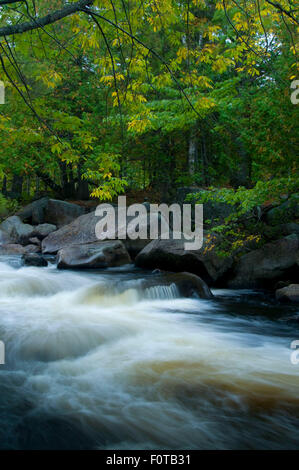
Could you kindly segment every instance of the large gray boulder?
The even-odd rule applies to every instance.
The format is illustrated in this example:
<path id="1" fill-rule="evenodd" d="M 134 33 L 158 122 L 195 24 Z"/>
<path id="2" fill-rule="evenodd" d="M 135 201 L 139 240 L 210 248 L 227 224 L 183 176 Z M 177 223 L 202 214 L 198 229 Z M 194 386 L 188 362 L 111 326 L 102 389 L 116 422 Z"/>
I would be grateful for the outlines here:
<path id="1" fill-rule="evenodd" d="M 4 230 L 0 229 L 0 245 L 2 244 L 6 244 L 10 242 L 11 241 L 8 234 Z"/>
<path id="2" fill-rule="evenodd" d="M 10 244 L 6 244 L 0 245 L 0 255 L 17 255 L 24 254 L 26 253 L 26 249 L 22 245 L 9 243 Z"/>
<path id="3" fill-rule="evenodd" d="M 94 211 L 79 217 L 69 224 L 50 234 L 42 241 L 42 249 L 43 253 L 56 253 L 61 249 L 70 245 L 78 245 L 97 242 L 102 239 L 97 237 L 96 230 L 96 225 L 101 219 Z M 149 238 L 132 240 L 131 237 L 134 230 L 130 223 L 134 220 L 133 216 L 127 217 L 125 224 L 122 226 L 118 227 L 118 208 L 115 206 L 115 215 L 116 219 L 115 229 L 109 232 L 107 239 L 119 239 L 123 230 L 127 231 L 128 234 L 125 239 L 121 239 L 131 256 L 135 257 L 150 241 L 150 226 L 151 220 L 149 214 L 140 217 L 140 225 L 139 230 L 145 229 Z M 158 214 L 154 214 L 153 218 L 161 220 L 161 216 Z M 97 235 L 103 235 L 103 232 Z"/>
<path id="4" fill-rule="evenodd" d="M 31 254 L 34 253 L 39 253 L 41 252 L 41 248 L 38 246 L 34 244 L 29 244 L 24 247 L 25 249 L 25 253 Z"/>
<path id="5" fill-rule="evenodd" d="M 282 302 L 292 302 L 299 303 L 299 284 L 292 284 L 290 285 L 285 287 L 277 290 L 276 291 L 275 295 L 277 300 L 281 301 Z"/>
<path id="6" fill-rule="evenodd" d="M 0 255 L 22 255 L 28 253 L 28 254 L 35 253 L 39 253 L 41 248 L 36 245 L 32 244 L 25 246 L 18 244 L 8 243 L 10 244 L 4 244 L 0 245 Z"/>
<path id="7" fill-rule="evenodd" d="M 44 222 L 58 226 L 56 227 L 61 227 L 71 222 L 78 217 L 85 213 L 85 209 L 79 205 L 59 200 L 49 199 L 48 205 L 45 212 Z"/>
<path id="8" fill-rule="evenodd" d="M 138 238 L 134 239 L 134 232 L 135 230 L 131 223 L 134 217 L 127 217 L 126 225 L 125 229 L 127 234 L 126 239 L 123 241 L 127 249 L 133 258 L 135 258 L 141 250 L 151 242 L 150 235 L 150 228 L 152 223 L 156 223 L 159 224 L 163 219 L 164 226 L 168 228 L 170 237 L 172 233 L 166 220 L 161 214 L 151 214 L 151 217 L 148 212 L 146 215 L 140 217 L 139 230 L 144 230 L 147 234 L 147 239 Z M 120 227 L 117 227 L 116 238 L 119 238 L 119 236 L 121 229 Z M 159 230 L 159 233 L 161 233 L 161 226 Z M 124 227 L 121 228 L 124 229 Z"/>
<path id="9" fill-rule="evenodd" d="M 26 244 L 31 237 L 34 236 L 34 227 L 29 224 L 24 224 L 21 219 L 17 216 L 11 216 L 1 223 L 0 227 L 1 231 L 4 231 L 9 239 L 13 242 L 22 244 Z"/>
<path id="10" fill-rule="evenodd" d="M 85 209 L 79 205 L 60 200 L 45 198 L 35 201 L 18 211 L 16 215 L 20 217 L 22 221 L 27 221 L 35 225 L 39 225 L 45 223 L 53 224 L 59 227 L 68 224 L 81 215 L 85 213 Z"/>
<path id="11" fill-rule="evenodd" d="M 98 240 L 96 236 L 95 229 L 96 223 L 98 222 L 99 218 L 95 216 L 95 212 L 91 212 L 91 213 L 83 215 L 77 218 L 69 224 L 65 225 L 55 232 L 50 233 L 42 242 L 42 249 L 43 253 L 57 253 L 61 249 L 73 245 L 79 245 L 89 243 L 97 242 Z"/>
<path id="12" fill-rule="evenodd" d="M 57 229 L 56 225 L 44 223 L 37 226 L 33 226 L 29 224 L 24 223 L 19 216 L 11 216 L 1 223 L 0 228 L 0 243 L 13 243 L 25 245 L 29 243 L 31 238 L 32 239 L 36 237 L 41 240 Z"/>
<path id="13" fill-rule="evenodd" d="M 273 285 L 273 280 L 277 281 L 286 278 L 294 279 L 299 277 L 299 268 L 297 260 L 299 249 L 299 240 L 297 235 L 293 234 L 279 240 L 266 244 L 260 248 L 242 256 L 236 264 L 228 282 L 228 286 L 234 288 L 243 288 L 266 287 Z"/>
<path id="14" fill-rule="evenodd" d="M 30 222 L 30 223 L 35 225 L 42 224 L 45 220 L 44 216 L 44 212 L 48 205 L 49 199 L 48 197 L 44 197 L 36 201 L 34 201 L 21 209 L 16 213 L 17 217 L 18 215 L 22 221 Z"/>
<path id="15" fill-rule="evenodd" d="M 57 226 L 53 224 L 45 223 L 34 227 L 34 236 L 41 240 L 48 236 L 51 233 L 57 230 Z"/>
<path id="16" fill-rule="evenodd" d="M 135 264 L 139 267 L 150 269 L 156 268 L 178 272 L 186 270 L 190 272 L 198 275 L 207 282 L 211 284 L 220 280 L 231 267 L 233 263 L 233 257 L 222 257 L 216 254 L 215 247 L 211 250 L 207 248 L 211 245 L 206 235 L 203 246 L 200 250 L 185 250 L 184 244 L 185 240 L 182 234 L 181 239 L 173 239 L 165 240 L 159 239 L 151 241 L 136 257 Z"/>
<path id="17" fill-rule="evenodd" d="M 115 241 L 105 241 L 86 244 L 69 246 L 59 250 L 57 258 L 57 267 L 60 269 L 64 269 L 103 268 L 121 266 L 130 263 L 131 261 L 130 257 L 123 243 L 117 240 Z"/>

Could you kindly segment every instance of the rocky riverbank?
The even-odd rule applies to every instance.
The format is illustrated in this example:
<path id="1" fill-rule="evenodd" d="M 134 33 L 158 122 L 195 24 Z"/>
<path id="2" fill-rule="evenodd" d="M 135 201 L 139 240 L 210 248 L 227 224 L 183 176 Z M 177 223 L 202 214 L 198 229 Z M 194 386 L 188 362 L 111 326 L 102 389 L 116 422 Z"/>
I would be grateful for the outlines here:
<path id="1" fill-rule="evenodd" d="M 101 241 L 97 238 L 95 228 L 99 220 L 94 211 L 89 212 L 77 204 L 47 198 L 43 198 L 28 205 L 12 216 L 6 219 L 0 226 L 0 255 L 16 254 L 23 255 L 24 263 L 39 266 L 46 265 L 45 255 L 56 255 L 58 269 L 82 269 L 115 267 L 133 262 L 139 267 L 152 270 L 156 269 L 181 273 L 186 272 L 194 275 L 201 281 L 189 280 L 189 285 L 201 283 L 201 286 L 269 289 L 275 292 L 278 301 L 299 302 L 299 226 L 298 222 L 299 206 L 293 204 L 291 212 L 286 202 L 268 211 L 265 218 L 265 224 L 272 228 L 273 238 L 259 248 L 249 249 L 244 253 L 234 250 L 228 255 L 219 254 L 217 247 L 221 242 L 215 232 L 205 230 L 203 247 L 199 250 L 185 251 L 184 246 L 184 239 L 175 239 L 171 236 L 169 240 L 159 239 L 132 240 L 128 235 L 126 239 L 118 239 L 121 227 L 115 226 L 114 240 Z M 143 228 L 149 234 L 150 214 L 142 219 Z M 209 297 L 207 287 L 195 288 L 201 297 Z M 127 217 L 126 229 L 133 218 Z M 282 225 L 283 215 L 286 216 L 286 222 Z"/>

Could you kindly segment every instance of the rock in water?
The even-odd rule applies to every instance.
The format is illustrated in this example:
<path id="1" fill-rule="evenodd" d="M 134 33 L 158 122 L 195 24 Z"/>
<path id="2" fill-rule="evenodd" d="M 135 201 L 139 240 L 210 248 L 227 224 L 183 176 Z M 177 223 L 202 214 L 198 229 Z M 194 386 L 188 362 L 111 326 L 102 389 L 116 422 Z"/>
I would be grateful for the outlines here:
<path id="1" fill-rule="evenodd" d="M 297 235 L 293 234 L 279 240 L 266 244 L 262 247 L 247 254 L 241 257 L 237 263 L 230 279 L 227 285 L 232 288 L 243 288 L 266 287 L 273 285 L 273 280 L 292 279 L 299 279 L 299 266 L 296 258 L 299 252 L 299 240 Z"/>
<path id="2" fill-rule="evenodd" d="M 37 254 L 24 254 L 22 257 L 22 259 L 25 265 L 30 266 L 42 267 L 46 267 L 48 264 L 48 262 L 41 256 Z"/>
<path id="3" fill-rule="evenodd" d="M 26 253 L 26 249 L 22 245 L 16 244 L 3 244 L 5 245 L 0 245 L 0 255 L 15 255 L 24 254 Z"/>
<path id="4" fill-rule="evenodd" d="M 59 250 L 57 260 L 57 267 L 60 269 L 64 269 L 103 268 L 120 266 L 131 262 L 130 257 L 124 245 L 121 241 L 98 241 L 98 242 L 86 244 L 69 246 Z"/>
<path id="5" fill-rule="evenodd" d="M 299 284 L 292 284 L 290 285 L 285 287 L 277 290 L 275 294 L 277 300 L 284 302 L 292 302 L 299 303 Z"/>
<path id="6" fill-rule="evenodd" d="M 154 287 L 169 286 L 173 284 L 177 287 L 179 294 L 185 297 L 198 297 L 204 299 L 210 299 L 214 297 L 208 286 L 200 277 L 194 274 L 187 272 L 172 273 L 168 272 L 162 272 L 157 278 L 150 278 L 143 281 L 142 288 L 145 289 L 150 289 Z"/>
<path id="7" fill-rule="evenodd" d="M 10 216 L 0 225 L 0 229 L 6 233 L 10 240 L 16 243 L 26 244 L 31 237 L 34 236 L 34 227 L 28 224 L 24 224 L 21 219 L 17 216 Z"/>
<path id="8" fill-rule="evenodd" d="M 197 274 L 209 283 L 214 283 L 220 279 L 233 264 L 233 257 L 219 257 L 214 250 L 209 251 L 205 249 L 207 241 L 200 250 L 185 250 L 184 245 L 185 241 L 181 233 L 182 238 L 165 240 L 160 239 L 151 241 L 137 256 L 135 262 L 137 266 L 148 269 L 159 269 L 175 271 L 177 272 L 187 270 L 191 273 Z"/>
<path id="9" fill-rule="evenodd" d="M 29 244 L 24 247 L 25 249 L 25 253 L 39 253 L 41 250 L 40 246 L 34 245 L 36 244 Z"/>

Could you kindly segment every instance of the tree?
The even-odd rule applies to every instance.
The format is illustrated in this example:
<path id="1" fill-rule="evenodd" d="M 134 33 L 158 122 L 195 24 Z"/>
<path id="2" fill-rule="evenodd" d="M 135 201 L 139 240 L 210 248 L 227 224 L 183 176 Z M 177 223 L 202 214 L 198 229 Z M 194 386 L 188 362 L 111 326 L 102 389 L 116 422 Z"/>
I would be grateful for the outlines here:
<path id="1" fill-rule="evenodd" d="M 286 94 L 297 68 L 295 36 L 297 20 L 291 4 L 286 1 L 274 4 L 266 0 L 227 0 L 220 2 L 212 0 L 158 0 L 154 2 L 134 0 L 112 0 L 68 2 L 57 0 L 50 5 L 42 0 L 35 6 L 34 2 L 1 2 L 0 37 L 0 61 L 11 99 L 9 105 L 1 108 L 0 133 L 7 150 L 1 161 L 10 183 L 14 177 L 38 178 L 49 188 L 62 197 L 86 197 L 88 189 L 95 197 L 112 198 L 128 184 L 130 188 L 150 187 L 160 190 L 164 198 L 170 197 L 178 184 L 226 184 L 250 186 L 263 176 L 269 178 L 277 171 L 296 171 L 294 128 L 296 113 Z M 287 147 L 280 137 L 279 129 L 283 124 L 289 137 Z M 286 162 L 292 162 L 292 169 L 287 170 Z M 274 139 L 271 135 L 271 129 L 277 129 Z"/>

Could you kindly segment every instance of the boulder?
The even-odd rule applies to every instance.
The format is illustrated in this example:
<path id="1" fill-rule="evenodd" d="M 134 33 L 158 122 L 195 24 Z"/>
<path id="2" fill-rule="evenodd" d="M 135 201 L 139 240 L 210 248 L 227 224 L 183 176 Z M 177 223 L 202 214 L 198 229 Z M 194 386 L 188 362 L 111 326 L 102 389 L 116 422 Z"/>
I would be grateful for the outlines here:
<path id="1" fill-rule="evenodd" d="M 297 235 L 290 235 L 279 240 L 266 244 L 260 248 L 242 256 L 238 261 L 235 266 L 228 282 L 228 286 L 232 288 L 242 288 L 269 287 L 273 285 L 273 281 L 277 281 L 285 279 L 294 279 L 299 276 L 299 267 L 297 263 L 296 257 L 298 257 L 299 245 L 299 240 Z"/>
<path id="2" fill-rule="evenodd" d="M 49 199 L 48 197 L 44 197 L 40 199 L 35 201 L 34 201 L 18 211 L 15 215 L 19 216 L 22 221 L 26 221 L 36 225 L 41 224 L 44 222 L 44 212 L 48 205 Z"/>
<path id="3" fill-rule="evenodd" d="M 29 244 L 24 247 L 25 249 L 25 253 L 37 253 L 41 252 L 41 248 L 38 246 L 34 244 Z"/>
<path id="4" fill-rule="evenodd" d="M 15 255 L 24 254 L 26 253 L 26 249 L 22 245 L 16 244 L 2 244 L 4 245 L 0 245 L 0 255 Z"/>
<path id="5" fill-rule="evenodd" d="M 210 299 L 214 297 L 210 290 L 207 284 L 198 276 L 194 274 L 188 272 L 172 273 L 167 272 L 163 273 L 157 277 L 144 280 L 142 285 L 142 289 L 145 290 L 162 286 L 170 286 L 175 283 L 180 295 L 186 297 L 198 297 L 204 299 Z"/>
<path id="6" fill-rule="evenodd" d="M 57 230 L 57 229 L 56 225 L 52 224 L 45 223 L 39 225 L 34 228 L 34 236 L 41 240 L 48 236 L 51 233 Z"/>
<path id="7" fill-rule="evenodd" d="M 0 229 L 6 233 L 10 240 L 16 243 L 26 244 L 30 238 L 34 235 L 34 227 L 28 224 L 24 224 L 21 219 L 17 216 L 12 216 L 8 218 L 0 225 Z"/>
<path id="8" fill-rule="evenodd" d="M 41 241 L 36 237 L 31 238 L 29 240 L 30 244 L 36 245 L 37 246 L 41 248 Z"/>
<path id="9" fill-rule="evenodd" d="M 275 294 L 277 300 L 281 301 L 282 302 L 292 302 L 299 303 L 299 284 L 290 284 L 290 285 L 277 290 Z"/>
<path id="10" fill-rule="evenodd" d="M 45 212 L 44 222 L 56 225 L 57 227 L 61 227 L 72 222 L 72 221 L 85 213 L 85 209 L 79 205 L 59 200 L 49 199 L 48 205 Z"/>
<path id="11" fill-rule="evenodd" d="M 130 257 L 124 245 L 121 241 L 115 240 L 113 241 L 105 241 L 79 245 L 73 245 L 59 250 L 57 258 L 57 267 L 60 269 L 69 269 L 98 268 L 103 268 L 119 266 L 130 263 L 131 261 Z"/>
<path id="12" fill-rule="evenodd" d="M 285 287 L 288 287 L 291 283 L 290 281 L 286 280 L 284 281 L 279 281 L 274 285 L 274 289 L 275 291 L 281 289 Z"/>
<path id="13" fill-rule="evenodd" d="M 22 221 L 29 221 L 30 223 L 38 225 L 46 223 L 53 224 L 59 227 L 67 224 L 86 212 L 84 208 L 76 204 L 60 200 L 51 199 L 44 197 L 37 201 L 35 201 L 18 211 L 16 215 L 18 215 Z"/>
<path id="14" fill-rule="evenodd" d="M 152 223 L 160 223 L 162 219 L 165 224 L 165 226 L 169 227 L 167 222 L 165 218 L 159 213 L 150 215 L 148 214 L 140 217 L 140 221 L 138 230 L 142 232 L 144 230 L 147 234 L 147 238 L 145 239 L 138 238 L 134 239 L 134 227 L 130 226 L 130 223 L 133 219 L 133 217 L 127 217 L 126 228 L 127 237 L 123 242 L 132 257 L 135 258 L 141 250 L 151 242 L 150 235 L 150 227 Z M 120 228 L 119 227 L 116 232 L 116 238 L 119 238 Z M 171 235 L 171 231 L 169 228 L 169 232 Z"/>
<path id="15" fill-rule="evenodd" d="M 187 269 L 191 273 L 197 274 L 210 284 L 214 283 L 220 280 L 231 267 L 233 263 L 233 257 L 222 257 L 216 254 L 215 247 L 212 249 L 208 249 L 211 244 L 210 239 L 207 234 L 202 248 L 198 250 L 185 250 L 184 245 L 185 240 L 182 234 L 181 239 L 173 239 L 165 240 L 159 239 L 151 241 L 136 257 L 135 264 L 139 267 L 150 269 L 159 269 L 175 271 L 183 271 Z"/>
<path id="16" fill-rule="evenodd" d="M 291 222 L 299 218 L 299 194 L 293 194 L 289 199 L 278 206 L 268 211 L 265 217 L 266 222 L 270 225 L 277 225 L 283 223 Z"/>
<path id="17" fill-rule="evenodd" d="M 287 236 L 288 235 L 295 234 L 299 235 L 299 224 L 290 222 L 291 223 L 282 224 L 278 225 L 279 231 L 280 229 L 280 234 L 283 235 Z"/>
<path id="18" fill-rule="evenodd" d="M 8 234 L 4 231 L 5 230 L 0 229 L 0 245 L 2 244 L 6 244 L 10 242 L 11 241 Z"/>
<path id="19" fill-rule="evenodd" d="M 299 224 L 298 224 L 294 222 L 289 222 L 289 223 L 274 225 L 268 225 L 265 223 L 261 223 L 260 226 L 260 231 L 264 239 L 270 242 L 276 240 L 281 239 L 282 237 L 294 234 L 299 235 Z M 252 230 L 256 229 L 256 227 L 251 227 Z"/>
<path id="20" fill-rule="evenodd" d="M 205 226 L 212 227 L 223 223 L 224 219 L 230 215 L 236 208 L 236 207 L 230 204 L 223 202 L 218 202 L 210 200 L 203 204 L 203 217 Z M 177 189 L 176 200 L 179 204 L 191 204 L 193 207 L 195 204 L 195 195 L 203 192 L 207 193 L 207 190 L 197 187 L 182 187 Z M 192 195 L 190 201 L 185 200 L 188 194 Z M 193 218 L 194 210 L 192 206 L 192 216 Z"/>
<path id="21" fill-rule="evenodd" d="M 42 267 L 46 267 L 48 264 L 48 262 L 41 256 L 37 254 L 24 254 L 22 257 L 22 259 L 24 263 L 24 265 L 31 266 Z"/>
<path id="22" fill-rule="evenodd" d="M 73 245 L 79 245 L 98 241 L 95 231 L 95 226 L 99 219 L 99 218 L 95 216 L 95 211 L 88 214 L 82 215 L 69 224 L 62 227 L 58 230 L 49 234 L 42 242 L 42 252 L 51 254 L 56 253 L 61 249 Z"/>
<path id="23" fill-rule="evenodd" d="M 78 245 L 97 242 L 102 239 L 97 238 L 96 231 L 96 225 L 101 219 L 94 211 L 79 217 L 69 224 L 62 227 L 45 238 L 42 243 L 42 249 L 43 253 L 56 253 L 62 248 L 72 245 Z M 150 241 L 150 232 L 149 234 L 151 220 L 149 214 L 145 216 L 140 217 L 140 223 L 139 230 L 145 229 L 149 237 L 145 239 L 139 239 L 133 240 L 128 236 L 124 240 L 121 238 L 131 256 L 135 257 Z M 116 219 L 115 230 L 108 232 L 108 239 L 112 240 L 120 237 L 121 231 L 127 228 L 129 235 L 132 235 L 133 229 L 130 225 L 130 223 L 135 217 L 127 217 L 126 222 L 126 227 L 122 226 L 118 227 L 118 210 L 115 206 L 115 213 Z M 155 214 L 151 217 L 161 220 L 161 214 Z"/>

